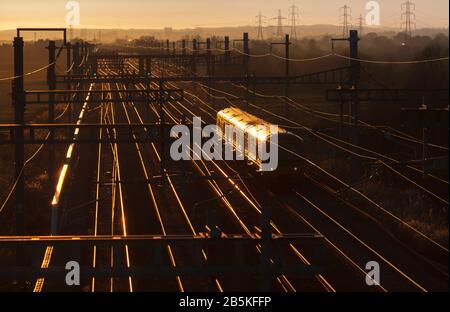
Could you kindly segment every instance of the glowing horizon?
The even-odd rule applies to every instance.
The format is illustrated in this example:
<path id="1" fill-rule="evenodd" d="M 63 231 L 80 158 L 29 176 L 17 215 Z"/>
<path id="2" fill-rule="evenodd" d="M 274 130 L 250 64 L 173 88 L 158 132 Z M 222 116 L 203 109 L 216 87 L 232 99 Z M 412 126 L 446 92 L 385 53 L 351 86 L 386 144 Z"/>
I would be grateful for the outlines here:
<path id="1" fill-rule="evenodd" d="M 366 0 L 316 0 L 312 3 L 306 3 L 294 0 L 249 0 L 245 1 L 229 0 L 225 3 L 203 0 L 155 0 L 151 1 L 141 0 L 129 0 L 125 3 L 117 1 L 98 0 L 94 1 L 79 0 L 81 7 L 81 24 L 74 28 L 83 29 L 163 29 L 170 26 L 174 29 L 230 27 L 243 26 L 255 26 L 256 20 L 255 16 L 260 12 L 270 18 L 276 17 L 280 8 L 283 16 L 288 17 L 288 7 L 294 4 L 298 6 L 300 10 L 298 25 L 315 25 L 320 24 L 339 25 L 339 8 L 345 4 L 352 8 L 353 24 L 357 24 L 356 20 L 361 14 L 365 16 L 365 8 Z M 41 0 L 38 5 L 33 0 L 2 0 L 0 4 L 0 30 L 14 29 L 18 27 L 66 27 L 65 20 L 66 12 L 65 8 L 66 0 Z M 431 4 L 426 0 L 415 0 L 416 8 L 416 20 L 417 28 L 448 28 L 448 18 L 449 2 L 445 0 L 433 0 Z M 400 28 L 401 4 L 403 0 L 379 0 L 381 7 L 381 27 L 392 28 Z M 271 19 L 270 24 L 274 25 L 276 21 Z M 288 20 L 284 20 L 284 24 L 288 24 Z"/>

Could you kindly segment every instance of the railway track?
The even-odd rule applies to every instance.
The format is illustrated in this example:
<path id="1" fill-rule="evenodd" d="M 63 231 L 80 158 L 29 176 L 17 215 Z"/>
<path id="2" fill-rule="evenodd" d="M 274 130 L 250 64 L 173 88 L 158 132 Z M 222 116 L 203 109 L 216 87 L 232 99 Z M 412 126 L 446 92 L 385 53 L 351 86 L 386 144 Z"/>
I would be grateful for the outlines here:
<path id="1" fill-rule="evenodd" d="M 308 267 L 317 264 L 327 269 L 310 277 L 301 277 L 284 274 L 277 276 L 272 282 L 272 288 L 282 292 L 311 291 L 325 291 L 329 292 L 355 290 L 374 291 L 448 291 L 448 270 L 412 252 L 371 219 L 347 203 L 337 202 L 332 189 L 317 180 L 294 178 L 302 187 L 294 186 L 286 193 L 276 191 L 239 162 L 205 161 L 174 162 L 168 157 L 166 148 L 156 144 L 126 143 L 100 143 L 95 146 L 68 146 L 67 159 L 76 150 L 74 169 L 79 173 L 70 178 L 71 191 L 67 198 L 66 220 L 70 221 L 64 228 L 64 234 L 115 235 L 199 235 L 212 236 L 219 231 L 220 235 L 239 234 L 259 238 L 262 211 L 267 207 L 272 211 L 270 225 L 272 234 L 287 235 L 295 233 L 311 233 L 320 239 L 315 246 L 290 243 L 287 259 Z M 218 110 L 196 94 L 187 91 L 183 102 L 172 98 L 162 107 L 131 102 L 124 94 L 130 85 L 116 83 L 98 85 L 92 88 L 121 91 L 115 103 L 104 103 L 94 108 L 89 106 L 89 97 L 84 103 L 78 121 L 95 120 L 100 124 L 142 124 L 167 120 L 177 125 L 198 116 L 214 125 Z M 83 280 L 81 286 L 71 290 L 96 291 L 242 291 L 253 289 L 261 277 L 246 273 L 237 278 L 220 274 L 211 278 L 179 276 L 172 280 L 157 278 L 111 278 Z M 152 251 L 127 246 L 122 250 L 95 246 L 89 251 L 56 249 L 48 245 L 40 267 L 61 267 L 68 261 L 76 260 L 91 267 L 103 266 L 132 268 L 148 265 L 152 260 Z M 200 262 L 206 265 L 217 260 L 213 253 L 204 249 L 199 252 L 185 248 L 166 245 L 164 265 L 175 268 Z M 379 261 L 382 271 L 382 281 L 374 287 L 365 286 L 366 274 L 365 264 L 370 261 Z M 40 279 L 35 282 L 34 292 L 66 289 L 62 280 Z M 69 164 L 64 164 L 54 199 L 58 205 Z M 128 132 L 100 130 L 98 139 L 130 136 Z M 263 248 L 258 245 L 250 254 L 250 263 L 257 264 Z M 156 66 L 153 74 L 156 81 L 164 73 Z M 111 69 L 104 69 L 101 74 L 119 74 Z M 314 255 L 315 249 L 323 251 L 322 259 Z M 145 90 L 148 86 L 137 84 L 131 87 Z M 152 82 L 151 87 L 158 89 L 157 82 Z M 137 69 L 136 64 L 130 63 L 130 67 Z"/>
<path id="2" fill-rule="evenodd" d="M 253 224 L 253 229 L 259 225 L 259 216 L 261 213 L 261 208 L 250 198 L 255 197 L 247 194 L 230 178 L 233 174 L 228 174 L 224 171 L 229 169 L 229 167 L 224 164 L 220 164 L 220 165 L 213 161 L 214 162 L 208 162 L 208 165 L 213 164 L 213 168 L 207 170 L 209 174 L 215 171 L 220 173 L 223 177 L 221 180 L 226 181 L 228 185 L 226 187 L 231 188 L 236 190 L 236 193 L 240 194 L 246 203 L 247 206 L 250 205 L 253 211 L 250 213 L 255 214 L 252 218 L 245 218 L 255 220 Z M 172 113 L 167 109 L 165 112 L 173 122 L 178 123 L 176 122 L 186 116 L 173 105 L 175 104 L 192 116 L 196 116 L 194 113 L 180 102 L 172 103 L 169 100 L 169 105 L 172 109 Z M 237 215 L 236 210 L 227 200 L 225 203 L 228 207 L 234 217 L 235 217 L 247 234 L 251 235 L 253 234 L 249 226 L 242 221 L 242 218 Z M 316 276 L 319 288 L 314 290 L 323 289 L 330 291 L 334 291 L 334 289 L 324 277 L 320 275 Z M 278 278 L 278 283 L 286 290 L 295 291 L 295 289 L 287 276 L 282 276 Z M 299 251 L 296 247 L 291 246 L 298 260 L 302 261 L 304 265 L 312 265 Z M 226 200 L 223 196 L 224 192 L 217 188 L 218 183 L 216 181 L 214 187 L 222 200 Z M 207 168 L 207 164 L 203 161 L 200 162 Z M 273 225 L 278 234 L 282 233 Z M 181 114 L 176 117 L 172 114 L 175 113 Z M 200 169 L 199 173 L 204 174 Z M 223 167 L 228 167 L 228 168 L 224 170 Z M 209 182 L 211 186 L 213 183 Z"/>
<path id="3" fill-rule="evenodd" d="M 387 259 L 379 252 L 372 248 L 366 243 L 341 224 L 334 218 L 326 214 L 316 205 L 310 201 L 297 191 L 294 194 L 303 198 L 309 206 L 313 206 L 320 213 L 330 220 L 342 230 L 346 232 L 344 236 L 350 236 L 361 244 L 364 248 L 369 250 L 372 254 L 372 258 L 377 258 L 382 260 L 389 268 L 395 272 L 396 277 L 386 283 L 388 289 L 393 291 L 398 290 L 426 291 L 431 290 L 439 290 L 446 289 L 446 282 L 448 278 L 448 273 L 437 268 L 432 264 L 416 254 L 410 253 L 411 249 L 406 247 L 397 240 L 391 236 L 386 238 L 381 242 L 392 241 L 393 245 L 390 250 L 384 249 L 383 254 L 389 254 L 398 248 L 407 254 L 402 256 L 397 254 L 394 258 L 407 268 L 409 262 L 409 275 L 400 269 L 393 263 Z M 419 280 L 428 286 L 423 286 L 413 278 L 410 277 L 411 273 L 415 275 L 418 269 L 420 270 L 421 266 L 428 268 L 424 274 L 420 274 Z M 403 286 L 398 280 L 399 276 L 406 282 Z M 322 188 L 321 192 L 317 192 L 316 197 L 318 197 L 325 191 Z M 378 244 L 378 248 L 383 250 L 382 245 Z M 361 268 L 365 266 L 361 263 L 359 266 Z M 338 208 L 333 212 L 338 213 Z M 374 234 L 369 232 L 369 236 Z M 358 234 L 362 237 L 362 232 Z M 368 238 L 366 232 L 365 237 Z M 430 271 L 434 273 L 430 275 Z M 333 198 L 328 200 L 333 201 Z M 296 211 L 304 209 L 301 208 Z M 365 259 L 370 259 L 370 255 L 369 257 Z M 361 224 L 365 224 L 363 221 Z"/>
<path id="4" fill-rule="evenodd" d="M 423 191 L 439 204 L 448 206 L 448 200 L 449 196 L 448 187 L 448 180 L 430 173 L 424 175 L 423 170 L 415 164 L 406 163 L 411 159 L 417 158 L 418 150 L 422 150 L 421 142 L 404 134 L 400 135 L 396 134 L 395 129 L 391 130 L 395 133 L 383 131 L 378 127 L 362 122 L 361 123 L 361 131 L 369 129 L 376 132 L 371 139 L 367 139 L 359 145 L 354 145 L 347 139 L 340 138 L 321 130 L 313 131 L 301 123 L 285 116 L 284 113 L 277 114 L 266 109 L 260 109 L 265 116 L 270 120 L 276 119 L 277 122 L 288 123 L 287 127 L 293 126 L 299 129 L 308 130 L 306 134 L 311 135 L 322 140 L 324 144 L 331 145 L 338 149 L 358 156 L 361 161 L 370 161 L 382 168 L 384 168 L 395 176 L 400 176 L 403 181 Z M 330 124 L 334 126 L 340 122 L 336 119 L 332 119 L 332 117 L 339 117 L 339 115 L 330 113 L 318 112 L 314 110 L 283 96 L 268 96 L 256 92 L 256 96 L 272 99 L 272 107 L 277 102 L 282 105 L 287 104 L 295 110 L 324 122 L 326 124 Z M 442 153 L 448 153 L 448 148 L 436 145 L 430 144 L 430 158 L 437 157 L 442 157 Z M 381 146 L 371 146 L 370 142 L 384 142 L 380 144 L 385 149 L 396 151 L 389 154 L 379 151 Z M 224 92 L 227 96 L 234 96 L 234 93 Z M 244 88 L 244 86 L 240 85 L 230 84 L 239 88 Z M 349 123 L 344 123 L 344 126 L 349 126 Z M 401 142 L 401 140 L 405 140 L 408 144 Z M 258 109 L 255 105 L 251 105 L 253 108 Z M 398 140 L 391 140 L 398 137 Z M 386 144 L 390 147 L 386 149 Z M 411 150 L 416 151 L 411 154 Z M 206 92 L 204 88 L 200 89 Z"/>
<path id="5" fill-rule="evenodd" d="M 186 219 L 188 224 L 190 225 L 190 229 L 193 234 L 197 234 L 198 231 L 195 229 L 188 212 L 185 206 L 184 202 L 186 197 L 182 199 L 178 194 L 177 188 L 172 181 L 168 172 L 164 168 L 163 172 L 159 172 L 158 174 L 166 176 L 171 189 L 175 196 L 181 209 L 181 215 L 184 215 Z M 212 182 L 213 187 L 212 188 L 216 195 L 212 194 L 208 196 L 223 196 L 224 192 L 216 185 Z M 151 150 L 156 154 L 158 161 L 161 161 L 161 153 L 155 145 L 151 145 Z M 135 112 L 139 122 L 143 123 L 143 119 L 137 107 L 133 105 L 134 112 Z M 170 118 L 177 124 L 178 120 L 174 118 L 171 112 L 165 109 L 165 114 Z M 205 224 L 203 219 L 203 222 L 197 228 L 205 230 L 207 226 L 211 227 L 211 224 Z M 187 191 L 190 195 L 191 199 L 195 199 L 194 194 L 198 193 L 198 191 L 189 191 L 189 186 Z M 205 172 L 201 170 L 198 164 L 194 164 L 195 168 L 199 169 L 200 174 L 205 174 Z M 156 110 L 153 110 L 156 116 L 157 120 L 159 120 L 161 116 L 159 114 Z M 220 282 L 216 281 L 216 285 L 218 286 L 219 290 L 222 290 L 222 286 L 220 286 Z M 224 197 L 220 197 L 226 202 L 228 200 Z M 199 201 L 204 201 L 206 198 L 200 198 Z M 234 208 L 228 203 L 227 203 L 230 209 Z M 148 151 L 148 147 L 143 147 L 143 149 Z M 251 232 L 247 230 L 247 234 L 251 234 Z M 206 165 L 203 161 L 201 165 Z M 236 232 L 231 232 L 231 228 L 229 233 L 234 233 Z M 177 214 L 177 212 L 174 213 Z"/>

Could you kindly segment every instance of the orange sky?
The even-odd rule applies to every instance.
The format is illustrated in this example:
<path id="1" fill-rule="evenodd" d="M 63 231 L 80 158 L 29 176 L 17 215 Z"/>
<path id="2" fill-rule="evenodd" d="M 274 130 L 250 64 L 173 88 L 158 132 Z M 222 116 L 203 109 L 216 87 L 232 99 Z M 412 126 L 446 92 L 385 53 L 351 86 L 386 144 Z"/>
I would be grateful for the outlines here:
<path id="1" fill-rule="evenodd" d="M 352 7 L 353 23 L 364 11 L 366 0 L 316 0 L 312 1 L 280 0 L 149 0 L 79 0 L 81 7 L 81 28 L 161 28 L 165 27 L 184 28 L 188 27 L 254 25 L 259 11 L 267 17 L 276 17 L 278 9 L 282 9 L 282 15 L 287 16 L 289 6 L 294 4 L 300 7 L 301 14 L 300 19 L 300 24 L 339 24 L 339 8 L 346 3 Z M 65 0 L 0 0 L 0 29 L 9 29 L 26 26 L 45 27 L 65 26 Z M 417 27 L 448 27 L 448 20 L 449 0 L 415 0 L 417 20 Z M 381 26 L 400 27 L 401 4 L 403 0 L 379 0 L 381 7 Z"/>

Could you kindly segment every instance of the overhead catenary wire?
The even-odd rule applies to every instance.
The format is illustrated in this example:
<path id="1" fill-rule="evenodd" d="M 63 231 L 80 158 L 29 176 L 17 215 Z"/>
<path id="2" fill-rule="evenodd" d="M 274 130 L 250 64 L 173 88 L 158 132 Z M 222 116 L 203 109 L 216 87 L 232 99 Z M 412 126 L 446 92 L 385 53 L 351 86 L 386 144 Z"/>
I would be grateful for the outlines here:
<path id="1" fill-rule="evenodd" d="M 319 60 L 327 58 L 333 56 L 333 53 L 329 53 L 321 56 L 309 58 L 301 58 L 303 59 L 295 58 L 286 58 L 273 53 L 268 53 L 259 55 L 257 54 L 249 54 L 242 51 L 236 48 L 233 48 L 232 51 L 235 51 L 245 56 L 256 58 L 261 57 L 259 58 L 266 57 L 272 57 L 277 58 L 282 60 L 286 60 L 294 62 L 306 62 Z"/>
<path id="2" fill-rule="evenodd" d="M 19 78 L 24 77 L 30 76 L 38 73 L 56 64 L 63 49 L 62 46 L 58 51 L 55 61 L 33 71 L 25 73 L 21 75 L 8 77 L 0 78 L 0 81 L 9 81 L 14 80 Z"/>
<path id="3" fill-rule="evenodd" d="M 394 128 L 387 126 L 377 126 L 361 120 L 357 120 L 361 125 L 361 126 L 375 130 L 380 132 L 385 135 L 389 135 L 400 139 L 406 141 L 422 145 L 424 142 L 414 137 Z M 280 96 L 280 98 L 291 102 L 293 107 L 301 110 L 304 109 L 316 114 L 323 115 L 327 116 L 340 117 L 340 114 L 328 113 L 312 109 L 306 106 L 299 103 L 288 97 L 284 96 Z M 447 147 L 431 143 L 427 145 L 440 150 L 448 151 L 450 149 Z M 325 118 L 320 116 L 316 116 L 319 118 L 325 119 L 336 123 L 340 121 Z M 342 117 L 351 117 L 348 115 L 343 113 Z M 387 129 L 397 133 L 397 134 L 391 132 L 383 129 Z M 344 122 L 344 124 L 351 125 L 348 122 Z"/>
<path id="4" fill-rule="evenodd" d="M 386 159 L 395 164 L 400 164 L 401 162 L 388 156 L 369 149 L 361 146 L 355 145 L 351 143 L 337 138 L 329 135 L 319 131 L 316 133 L 320 133 L 323 136 L 325 136 L 333 140 L 341 143 L 342 144 L 348 145 L 358 149 L 369 153 L 380 157 Z M 432 178 L 448 185 L 450 183 L 449 182 L 442 179 L 433 175 L 428 175 Z M 410 165 L 407 166 L 407 167 L 417 172 L 422 172 L 421 170 L 417 168 Z"/>
<path id="5" fill-rule="evenodd" d="M 412 64 L 410 65 L 418 64 L 429 63 L 433 62 L 448 61 L 450 57 L 445 57 L 429 59 L 420 60 L 400 61 L 392 61 L 376 60 L 372 60 L 357 58 L 346 56 L 340 54 L 334 53 L 333 55 L 347 60 L 356 61 L 364 63 L 379 64 L 403 65 L 405 65 Z"/>
<path id="6" fill-rule="evenodd" d="M 420 236 L 429 241 L 441 249 L 448 253 L 450 250 L 432 238 L 423 233 L 407 222 L 403 220 L 374 201 L 366 195 L 349 184 L 332 174 L 315 163 L 307 158 L 300 155 L 288 149 L 281 147 L 283 149 L 287 152 L 292 154 L 297 157 L 303 160 L 310 165 L 314 167 L 329 177 L 338 182 L 359 196 L 363 198 L 379 209 L 399 222 Z"/>
<path id="7" fill-rule="evenodd" d="M 358 121 L 360 122 L 364 125 L 377 129 L 383 132 L 383 134 L 386 134 L 385 129 L 389 130 L 396 133 L 396 134 L 387 131 L 388 134 L 393 136 L 394 137 L 400 138 L 406 141 L 408 141 L 419 144 L 423 144 L 423 141 L 411 135 L 389 126 L 375 126 L 362 121 Z M 385 89 L 389 90 L 390 88 L 389 86 L 375 78 L 364 66 L 359 67 L 367 74 L 369 78 L 375 82 L 378 85 Z M 429 142 L 429 146 L 435 148 L 440 149 L 445 151 L 449 151 L 449 148 L 445 146 L 437 145 Z"/>
<path id="8" fill-rule="evenodd" d="M 18 176 L 12 186 L 8 194 L 5 199 L 0 208 L 0 214 L 4 210 L 16 188 L 19 181 L 22 176 L 26 166 L 33 161 L 35 157 L 39 154 L 45 145 L 50 136 L 50 132 L 49 134 L 48 132 L 44 140 L 44 141 L 32 155 L 25 161 L 23 166 Z M 64 116 L 70 106 L 70 103 L 67 103 L 63 111 L 54 120 L 58 120 Z"/>
<path id="9" fill-rule="evenodd" d="M 448 201 L 439 196 L 435 194 L 431 191 L 419 184 L 415 182 L 403 174 L 399 172 L 385 162 L 377 158 L 364 155 L 356 153 L 332 142 L 323 138 L 320 138 L 325 141 L 325 142 L 345 151 L 358 157 L 367 159 L 371 159 L 382 164 L 395 173 L 407 181 L 413 184 L 422 190 L 438 200 L 443 203 L 448 205 Z M 332 139 L 351 146 L 358 149 L 371 153 L 389 160 L 395 163 L 400 163 L 400 162 L 390 157 L 362 147 L 346 142 L 342 141 L 330 136 L 326 135 L 327 136 Z M 251 105 L 268 113 L 274 115 L 278 118 L 292 122 L 290 119 L 278 115 L 256 106 L 252 103 Z M 296 124 L 300 128 L 306 130 L 316 136 L 318 135 L 311 129 L 301 125 L 295 122 L 292 123 Z M 446 184 L 448 184 L 448 182 L 433 175 L 429 176 Z M 410 165 L 406 166 L 414 171 L 418 171 L 420 170 Z M 273 96 L 279 98 L 285 98 L 290 101 L 297 103 L 291 99 L 287 97 L 279 96 Z M 328 118 L 321 116 L 316 116 L 325 120 L 335 121 Z M 369 126 L 377 129 L 376 127 L 366 123 L 365 124 Z M 319 133 L 323 136 L 325 134 Z M 296 103 L 300 105 L 302 104 Z"/>
<path id="10" fill-rule="evenodd" d="M 412 180 L 396 170 L 384 161 L 377 158 L 364 155 L 354 152 L 330 141 L 322 137 L 313 130 L 287 118 L 274 113 L 253 104 L 249 103 L 250 105 L 267 113 L 294 124 L 309 132 L 324 141 L 340 149 L 364 159 L 375 161 L 381 164 L 401 177 L 418 187 L 423 191 L 440 201 L 448 205 L 448 201 L 440 197 Z M 352 191 L 361 196 L 395 219 L 414 231 L 422 237 L 430 241 L 448 253 L 448 249 L 440 244 L 430 237 L 420 231 L 375 202 L 366 195 L 350 186 L 345 182 L 336 177 L 308 159 L 305 158 L 300 155 L 296 155 L 313 164 L 337 181 L 348 187 Z M 223 91 L 219 91 L 222 93 L 237 98 L 236 95 Z M 347 142 L 350 145 L 359 148 L 361 147 Z"/>
<path id="11" fill-rule="evenodd" d="M 251 106 L 259 109 L 278 118 L 285 120 L 294 124 L 302 128 L 327 143 L 355 156 L 357 156 L 363 159 L 371 160 L 380 163 L 386 167 L 393 172 L 414 185 L 439 201 L 447 205 L 449 204 L 449 202 L 421 185 L 412 180 L 389 165 L 384 161 L 378 158 L 365 155 L 352 151 L 328 140 L 324 138 L 322 134 L 318 134 L 313 130 L 287 118 L 276 114 L 253 104 L 250 104 Z M 344 143 L 360 150 L 368 151 L 378 156 L 382 156 L 383 158 L 387 158 L 396 162 L 399 163 L 393 159 L 386 156 L 370 150 L 366 149 L 354 144 L 347 142 Z M 335 140 L 342 141 L 330 136 L 329 137 Z M 411 166 L 407 166 L 410 168 L 417 169 Z"/>
<path id="12" fill-rule="evenodd" d="M 202 88 L 202 90 L 206 91 L 205 88 Z M 207 104 L 206 104 L 206 105 L 210 106 Z M 203 101 L 202 100 L 202 102 L 203 102 Z"/>
<path id="13" fill-rule="evenodd" d="M 71 72 L 75 65 L 75 61 L 72 61 L 72 63 L 69 68 L 64 71 L 67 73 Z"/>
<path id="14" fill-rule="evenodd" d="M 290 105 L 298 109 L 299 107 L 294 106 L 294 104 L 299 105 L 302 110 L 318 118 L 337 123 L 340 122 L 320 115 L 326 115 L 336 117 L 340 117 L 340 115 L 336 114 L 319 111 L 310 108 L 297 102 L 290 98 L 285 96 L 281 96 L 277 95 L 271 96 L 258 93 L 252 90 L 248 90 L 252 93 L 260 97 L 267 98 L 277 98 L 283 100 L 291 102 Z M 361 124 L 367 127 L 380 131 L 385 134 L 387 133 L 395 137 L 412 142 L 419 144 L 423 143 L 417 139 L 411 139 L 411 137 L 403 137 L 400 135 L 393 134 L 381 129 L 378 127 L 362 121 L 360 121 Z M 232 94 L 216 89 L 211 88 L 211 89 L 230 96 L 236 99 L 240 98 Z M 430 146 L 440 149 L 448 150 L 449 148 L 433 144 L 430 144 Z M 433 175 L 429 176 L 444 183 L 448 184 L 448 182 Z M 407 167 L 416 171 L 419 170 L 418 169 L 410 165 Z M 245 86 L 230 83 L 240 88 L 245 88 Z M 370 150 L 366 150 L 371 152 L 379 155 L 380 154 Z M 349 115 L 344 115 L 341 117 L 349 117 Z M 345 125 L 350 123 L 344 122 Z M 392 157 L 388 159 L 393 160 Z"/>
<path id="15" fill-rule="evenodd" d="M 408 181 L 413 183 L 419 186 L 421 190 L 422 190 L 441 201 L 448 204 L 446 200 L 441 198 L 425 188 L 419 185 L 390 166 L 385 162 L 377 158 L 359 154 L 343 147 L 328 140 L 317 134 L 313 130 L 287 118 L 274 113 L 250 103 L 250 105 L 258 109 L 303 128 L 304 129 L 320 139 L 340 149 L 362 158 L 369 160 L 376 161 L 385 166 L 389 169 L 393 170 L 394 174 L 398 172 L 400 177 L 404 178 Z M 421 236 L 425 238 L 441 248 L 448 252 L 448 249 L 443 246 L 414 227 L 409 224 L 408 223 L 375 202 L 366 195 L 333 175 L 327 171 L 316 164 L 300 155 L 296 154 L 299 158 L 305 159 L 309 162 L 320 168 L 320 170 L 325 172 L 331 177 L 335 180 L 341 183 L 349 189 L 370 202 L 386 213 L 412 230 Z M 293 152 L 289 150 L 289 152 Z"/>
<path id="16" fill-rule="evenodd" d="M 201 87 L 202 90 L 206 92 L 209 92 L 205 89 L 208 88 L 207 86 L 203 87 L 204 85 L 198 83 Z M 203 101 L 201 102 L 205 103 L 209 108 L 210 106 Z M 234 96 L 232 97 L 239 98 L 235 96 Z M 198 98 L 197 96 L 194 97 Z M 221 92 L 220 89 L 219 92 Z M 222 92 L 225 93 L 227 92 Z"/>
<path id="17" fill-rule="evenodd" d="M 291 102 L 292 103 L 287 103 L 297 109 L 306 110 L 308 114 L 311 114 L 318 118 L 330 121 L 330 122 L 337 123 L 341 121 L 328 118 L 323 116 L 341 117 L 339 114 L 330 113 L 316 110 L 313 109 L 301 104 L 286 96 L 274 95 L 265 95 L 249 89 L 249 92 L 259 97 L 266 98 L 277 98 L 282 100 Z M 394 134 L 382 129 L 384 126 L 375 126 L 363 121 L 359 120 L 359 123 L 366 127 L 373 129 L 400 139 L 418 144 L 423 144 L 423 142 L 418 139 L 404 133 L 398 130 L 394 129 L 396 133 L 399 133 L 403 135 Z M 429 146 L 435 148 L 447 151 L 450 149 L 447 147 L 434 144 L 430 143 Z M 209 88 L 215 91 L 228 95 L 236 99 L 240 98 L 232 94 L 217 89 Z M 231 83 L 233 85 L 240 88 L 246 89 L 246 87 L 242 85 Z M 442 181 L 448 184 L 448 182 L 437 177 L 433 176 L 432 177 Z M 350 117 L 344 114 L 342 117 Z M 351 123 L 345 122 L 343 123 L 348 125 Z M 295 105 L 301 106 L 297 108 Z"/>
<path id="18" fill-rule="evenodd" d="M 0 78 L 0 81 L 8 81 L 16 79 L 23 77 L 30 76 L 40 72 L 56 64 L 56 61 L 47 65 L 32 71 L 24 74 L 23 75 L 15 76 L 10 77 Z"/>
<path id="19" fill-rule="evenodd" d="M 315 114 L 315 117 L 322 119 L 327 120 L 334 123 L 338 123 L 341 121 L 323 117 L 328 116 L 339 118 L 342 116 L 340 114 L 330 113 L 310 108 L 293 100 L 293 99 L 286 96 L 280 95 L 267 95 L 259 93 L 249 89 L 249 92 L 259 97 L 266 98 L 276 98 L 280 99 L 284 101 L 289 101 L 291 106 L 295 108 L 308 111 L 310 113 Z M 385 126 L 376 126 L 366 122 L 359 120 L 358 121 L 362 126 L 370 128 L 400 139 L 414 143 L 419 144 L 423 144 L 423 141 L 405 133 L 391 127 Z M 447 151 L 450 149 L 448 147 L 430 143 L 429 146 L 441 150 Z M 246 89 L 246 86 L 230 83 L 239 88 Z M 382 128 L 390 130 L 397 133 L 397 134 L 384 130 Z M 348 115 L 343 113 L 342 117 L 351 117 Z M 343 123 L 348 125 L 351 123 L 345 122 Z M 227 93 L 225 94 L 232 95 Z"/>
<path id="20" fill-rule="evenodd" d="M 247 190 L 252 198 L 256 201 L 256 205 L 252 202 L 250 201 L 253 207 L 261 214 L 262 210 L 261 206 L 248 189 L 244 181 L 243 181 L 241 177 L 240 179 L 244 186 Z M 274 223 L 272 221 L 271 223 L 272 227 L 278 232 L 281 233 Z M 236 189 L 237 188 L 240 193 L 243 194 L 239 187 L 231 181 L 230 181 L 233 185 Z M 227 164 L 226 165 L 228 168 L 239 176 L 239 174 Z M 299 253 L 297 249 L 292 245 L 291 244 L 291 248 L 298 254 Z M 323 278 L 323 277 L 319 275 L 318 278 L 326 282 Z M 191 111 L 187 109 L 194 117 L 196 115 Z M 216 165 L 215 166 L 223 173 L 222 169 Z M 204 103 L 209 107 L 211 107 L 205 102 L 201 100 Z M 249 200 L 247 196 L 245 194 L 244 197 L 248 200 Z M 248 229 L 246 230 L 249 234 L 250 233 Z M 333 292 L 334 291 L 332 287 L 330 286 Z M 189 102 L 191 101 L 186 101 Z M 174 108 L 177 110 L 175 107 Z"/>
<path id="21" fill-rule="evenodd" d="M 262 54 L 252 54 L 246 53 L 236 48 L 232 48 L 227 50 L 219 48 L 210 48 L 204 50 L 211 51 L 230 52 L 234 51 L 242 55 L 254 58 L 260 58 L 273 57 L 278 59 L 283 60 L 294 62 L 309 62 L 316 61 L 332 57 L 336 57 L 352 61 L 357 61 L 362 63 L 377 64 L 404 65 L 411 65 L 445 61 L 449 61 L 449 57 L 445 57 L 429 59 L 417 60 L 400 61 L 380 60 L 372 60 L 368 59 L 354 58 L 336 53 L 334 51 L 320 56 L 308 58 L 288 58 L 275 54 L 271 52 Z M 185 47 L 184 49 L 192 52 L 200 52 L 199 48 L 196 50 L 189 47 Z M 155 49 L 166 50 L 168 47 L 145 47 L 151 49 Z M 176 50 L 181 50 L 184 48 L 176 48 Z"/>
<path id="22" fill-rule="evenodd" d="M 198 84 L 200 85 L 202 90 L 206 92 L 209 92 L 205 89 L 209 88 L 207 86 L 205 88 L 204 85 Z M 211 88 L 208 89 L 212 90 L 211 89 Z M 219 97 L 214 97 L 217 98 Z M 175 106 L 174 108 L 176 109 Z M 197 96 L 196 98 L 198 98 Z"/>
<path id="23" fill-rule="evenodd" d="M 50 133 L 48 133 L 45 138 L 44 141 L 32 155 L 25 161 L 23 166 L 19 174 L 11 188 L 5 200 L 1 206 L 0 209 L 0 214 L 4 210 L 16 188 L 19 181 L 22 176 L 26 166 L 33 161 L 36 156 L 40 153 L 48 139 L 49 139 Z M 65 113 L 67 110 L 70 104 L 67 104 L 63 112 L 57 117 L 54 119 L 56 120 L 60 119 Z"/>
<path id="24" fill-rule="evenodd" d="M 215 48 L 208 50 L 230 51 L 234 51 L 246 56 L 255 58 L 272 57 L 277 58 L 281 60 L 286 60 L 294 62 L 304 62 L 315 61 L 328 58 L 333 56 L 341 58 L 348 60 L 361 62 L 363 63 L 400 65 L 429 63 L 432 62 L 448 61 L 450 57 L 445 57 L 429 59 L 420 60 L 398 61 L 376 60 L 364 59 L 358 58 L 354 58 L 336 53 L 333 51 L 327 54 L 320 56 L 308 58 L 287 58 L 273 53 L 257 54 L 249 54 L 242 51 L 236 48 L 233 48 L 229 50 Z"/>

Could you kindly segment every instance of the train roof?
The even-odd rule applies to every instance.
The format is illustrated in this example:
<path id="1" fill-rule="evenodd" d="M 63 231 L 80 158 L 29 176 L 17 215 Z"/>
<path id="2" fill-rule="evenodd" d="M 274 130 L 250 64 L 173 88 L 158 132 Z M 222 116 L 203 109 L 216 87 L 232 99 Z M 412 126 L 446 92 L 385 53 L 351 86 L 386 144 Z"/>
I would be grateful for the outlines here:
<path id="1" fill-rule="evenodd" d="M 274 133 L 270 133 L 270 127 L 275 125 L 240 109 L 235 107 L 231 107 L 222 110 L 218 112 L 218 117 L 225 119 L 231 124 L 237 127 L 246 132 L 251 133 L 255 135 L 261 140 L 265 140 Z M 284 134 L 287 132 L 283 129 L 278 126 L 278 134 Z"/>

